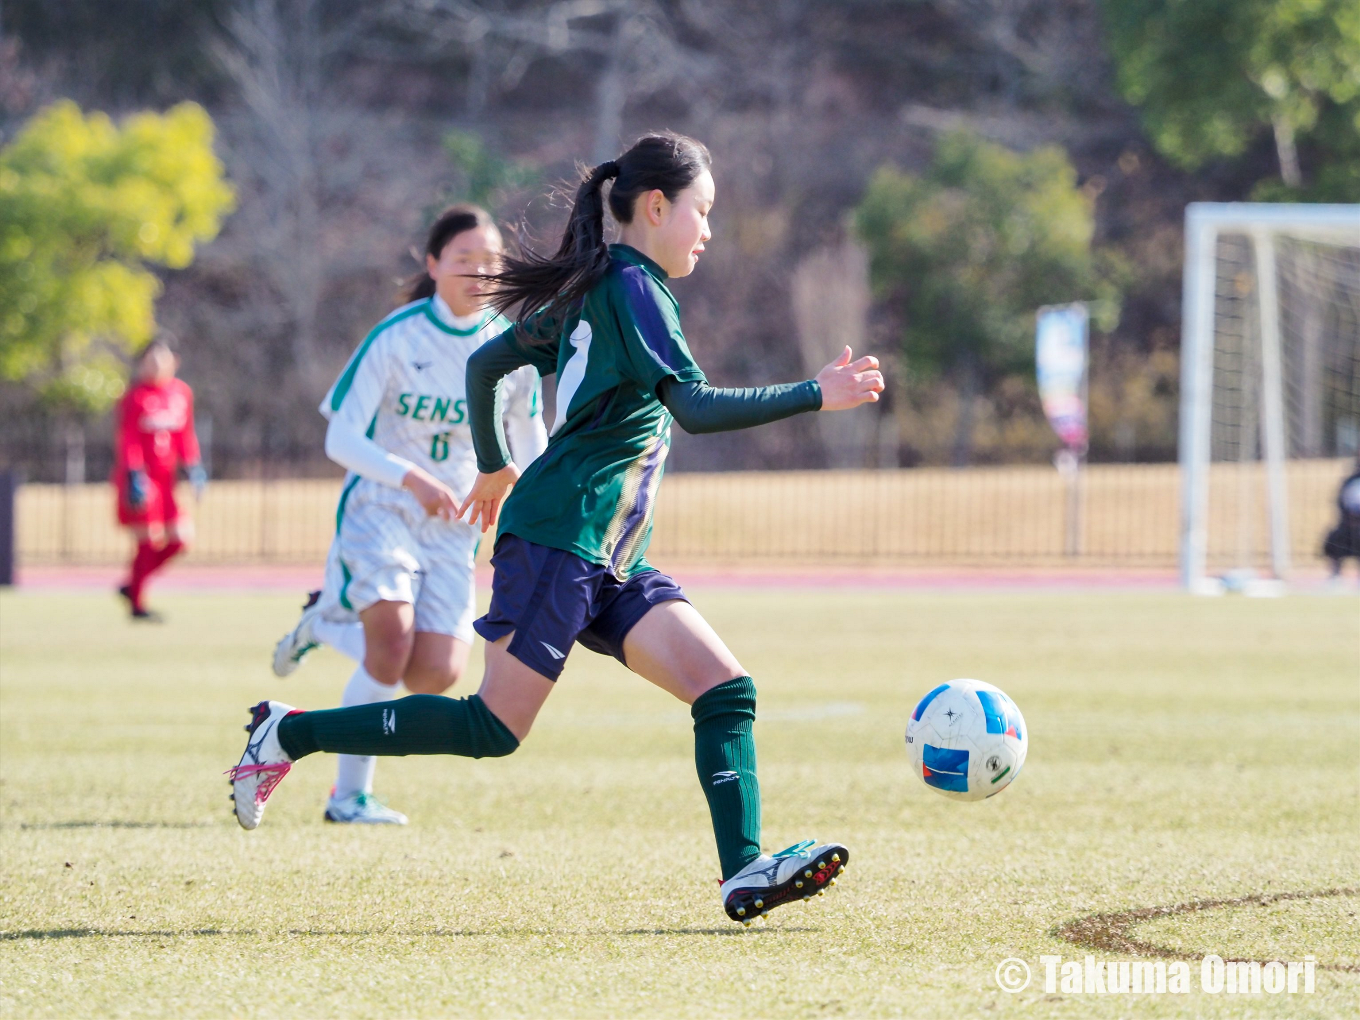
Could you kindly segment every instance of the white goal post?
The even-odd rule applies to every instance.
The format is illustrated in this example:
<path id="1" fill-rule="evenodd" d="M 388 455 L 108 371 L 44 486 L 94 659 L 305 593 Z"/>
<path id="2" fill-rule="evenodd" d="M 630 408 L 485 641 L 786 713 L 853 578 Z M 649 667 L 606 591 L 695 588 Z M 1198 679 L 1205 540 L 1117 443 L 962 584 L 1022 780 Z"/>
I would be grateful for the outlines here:
<path id="1" fill-rule="evenodd" d="M 1360 272 L 1360 205 L 1217 203 L 1192 203 L 1186 209 L 1183 289 L 1179 455 L 1182 479 L 1180 566 L 1182 582 L 1192 593 L 1222 591 L 1222 584 L 1209 576 L 1211 519 L 1240 533 L 1240 568 L 1251 568 L 1249 551 L 1257 524 L 1264 526 L 1272 584 L 1278 586 L 1290 572 L 1290 535 L 1286 462 L 1293 456 L 1319 457 L 1354 452 L 1354 432 L 1360 422 Z M 1240 488 L 1231 526 L 1210 513 L 1211 462 L 1236 461 Z M 1257 486 L 1264 489 L 1260 522 L 1251 520 Z M 1323 441 L 1324 414 L 1331 413 L 1333 433 Z M 1324 384 L 1338 393 L 1319 393 Z"/>

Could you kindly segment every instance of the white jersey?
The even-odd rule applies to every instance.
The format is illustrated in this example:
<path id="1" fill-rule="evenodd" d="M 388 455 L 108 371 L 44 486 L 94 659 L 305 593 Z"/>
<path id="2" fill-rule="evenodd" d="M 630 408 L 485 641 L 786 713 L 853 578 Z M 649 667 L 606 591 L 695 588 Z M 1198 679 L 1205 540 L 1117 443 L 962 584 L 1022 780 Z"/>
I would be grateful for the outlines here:
<path id="1" fill-rule="evenodd" d="M 470 428 L 467 423 L 466 362 L 480 345 L 510 327 L 510 322 L 490 310 L 462 329 L 444 301 L 437 296 L 400 307 L 380 322 L 360 344 L 319 408 L 327 419 L 347 426 L 347 431 L 366 436 L 385 451 L 424 469 L 448 486 L 461 499 L 469 493 L 477 472 Z M 502 387 L 506 432 L 515 461 L 522 469 L 546 444 L 541 418 L 540 376 L 528 365 L 505 377 Z M 360 487 L 381 486 L 377 480 L 355 480 Z"/>

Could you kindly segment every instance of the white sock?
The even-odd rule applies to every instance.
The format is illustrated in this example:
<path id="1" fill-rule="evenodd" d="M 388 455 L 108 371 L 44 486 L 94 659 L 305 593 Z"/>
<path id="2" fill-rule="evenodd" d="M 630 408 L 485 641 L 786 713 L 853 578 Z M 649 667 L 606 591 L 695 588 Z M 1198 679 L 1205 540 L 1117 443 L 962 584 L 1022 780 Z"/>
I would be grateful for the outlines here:
<path id="1" fill-rule="evenodd" d="M 376 756 L 339 754 L 334 797 L 338 800 L 358 792 L 371 793 L 376 763 Z M 399 686 L 382 684 L 371 676 L 361 663 L 356 669 L 345 687 L 342 698 L 341 707 L 349 707 L 377 703 L 392 700 L 397 696 Z"/>
<path id="2" fill-rule="evenodd" d="M 316 639 L 355 661 L 362 664 L 366 651 L 366 646 L 362 624 L 358 622 L 349 623 L 318 619 L 312 624 L 312 633 Z"/>

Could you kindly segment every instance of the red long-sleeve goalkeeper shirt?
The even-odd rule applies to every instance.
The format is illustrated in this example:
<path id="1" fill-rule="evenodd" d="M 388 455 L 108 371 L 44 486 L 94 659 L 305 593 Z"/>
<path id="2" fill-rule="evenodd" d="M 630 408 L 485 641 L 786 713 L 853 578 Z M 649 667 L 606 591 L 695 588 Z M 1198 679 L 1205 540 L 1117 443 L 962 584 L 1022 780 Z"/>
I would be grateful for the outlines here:
<path id="1" fill-rule="evenodd" d="M 160 482 L 172 482 L 178 466 L 199 464 L 200 451 L 194 427 L 192 389 L 181 380 L 173 379 L 163 385 L 141 382 L 133 383 L 121 400 L 115 462 L 115 478 L 120 479 L 128 470 L 144 470 L 150 479 Z"/>

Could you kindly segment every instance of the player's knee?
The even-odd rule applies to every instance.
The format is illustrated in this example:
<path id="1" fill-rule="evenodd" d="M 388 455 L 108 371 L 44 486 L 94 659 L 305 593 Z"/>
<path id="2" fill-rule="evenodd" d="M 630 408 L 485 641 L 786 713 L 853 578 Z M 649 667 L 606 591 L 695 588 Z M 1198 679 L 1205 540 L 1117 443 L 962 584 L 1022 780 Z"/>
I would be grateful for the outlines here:
<path id="1" fill-rule="evenodd" d="M 717 721 L 731 722 L 735 720 L 748 725 L 755 720 L 756 708 L 756 688 L 753 680 L 748 676 L 742 676 L 711 687 L 693 702 L 691 711 L 696 727 Z"/>
<path id="2" fill-rule="evenodd" d="M 365 668 L 380 682 L 394 684 L 402 680 L 408 668 L 412 647 L 411 635 L 384 629 L 375 634 L 366 634 Z"/>
<path id="3" fill-rule="evenodd" d="M 405 685 L 410 692 L 424 694 L 442 694 L 449 690 L 459 679 L 460 671 L 448 667 L 434 668 L 413 661 L 408 667 L 404 677 Z"/>
<path id="4" fill-rule="evenodd" d="M 466 647 L 455 641 L 450 649 L 441 641 L 423 641 L 417 635 L 404 677 L 408 690 L 420 693 L 441 694 L 446 692 L 457 683 L 463 672 L 467 662 Z"/>
<path id="5" fill-rule="evenodd" d="M 475 757 L 503 757 L 512 754 L 520 745 L 520 741 L 514 734 L 486 705 L 479 695 L 474 695 L 466 699 L 469 731 L 476 749 Z"/>
<path id="6" fill-rule="evenodd" d="M 478 757 L 505 757 L 517 751 L 521 743 L 506 729 L 502 728 L 494 732 L 486 732 L 480 742 Z"/>
<path id="7" fill-rule="evenodd" d="M 494 743 L 486 748 L 481 756 L 484 757 L 502 757 L 507 756 L 513 753 L 518 749 L 520 745 L 518 741 L 511 738 L 511 740 Z"/>
<path id="8" fill-rule="evenodd" d="M 385 659 L 400 662 L 404 665 L 409 661 L 412 649 L 412 639 L 410 634 L 394 630 L 384 629 L 371 637 L 366 636 L 366 642 L 368 647 L 375 650 Z"/>

